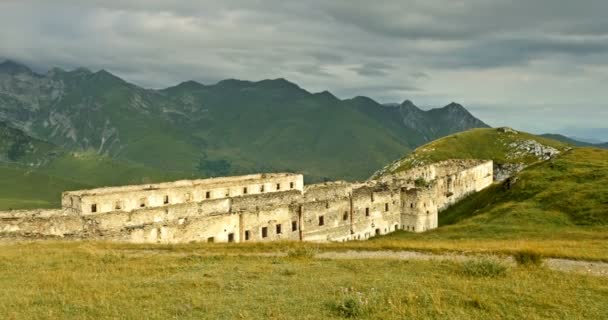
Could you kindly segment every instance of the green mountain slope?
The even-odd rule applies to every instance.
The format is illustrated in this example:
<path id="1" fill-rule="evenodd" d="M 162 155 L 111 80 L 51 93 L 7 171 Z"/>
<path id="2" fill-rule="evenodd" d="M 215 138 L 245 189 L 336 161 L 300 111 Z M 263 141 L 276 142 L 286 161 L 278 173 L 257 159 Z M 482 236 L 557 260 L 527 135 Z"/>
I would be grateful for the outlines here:
<path id="1" fill-rule="evenodd" d="M 558 153 L 567 150 L 569 146 L 561 142 L 506 128 L 482 128 L 470 130 L 445 137 L 424 145 L 384 168 L 375 174 L 376 176 L 404 171 L 415 167 L 450 159 L 484 159 L 493 160 L 495 165 L 495 175 L 505 168 L 506 171 L 517 171 L 523 167 L 532 164 L 541 160 L 545 160 Z"/>
<path id="2" fill-rule="evenodd" d="M 60 203 L 60 195 L 64 191 L 98 187 L 169 181 L 185 178 L 195 178 L 186 174 L 177 172 L 169 172 L 134 164 L 127 163 L 88 152 L 90 153 L 65 153 L 53 158 L 45 164 L 38 166 L 25 166 L 13 163 L 0 163 L 0 210 L 58 207 Z"/>
<path id="3" fill-rule="evenodd" d="M 38 167 L 35 171 L 41 173 L 65 179 L 92 186 L 112 186 L 130 184 L 139 184 L 164 181 L 168 181 L 187 178 L 195 178 L 196 176 L 180 172 L 174 172 L 143 166 L 139 164 L 122 161 L 96 154 L 92 152 L 72 152 L 56 158 L 44 166 Z"/>
<path id="4" fill-rule="evenodd" d="M 562 228 L 566 229 L 578 226 L 608 226 L 608 155 L 608 151 L 595 148 L 578 148 L 566 152 L 551 160 L 534 165 L 522 171 L 508 184 L 498 184 L 470 197 L 450 208 L 440 214 L 440 225 L 450 225 L 444 232 L 465 231 L 470 234 L 481 233 L 509 234 L 538 233 L 547 234 Z"/>
<path id="5" fill-rule="evenodd" d="M 0 122 L 0 210 L 23 208 L 33 208 L 58 206 L 60 201 L 60 195 L 62 191 L 84 188 L 176 180 L 180 178 L 192 178 L 192 175 L 180 172 L 174 172 L 147 167 L 134 163 L 117 160 L 94 152 L 76 152 L 68 151 L 49 143 L 31 137 L 20 130 Z"/>
<path id="6" fill-rule="evenodd" d="M 311 94 L 282 79 L 254 82 L 231 80 L 223 81 L 213 86 L 194 85 L 190 83 L 167 89 L 164 93 L 182 103 L 203 106 L 206 114 L 195 121 L 193 134 L 207 142 L 205 150 L 207 156 L 213 160 L 225 159 L 235 166 L 235 170 L 253 168 L 258 171 L 266 171 L 275 169 L 299 171 L 310 177 L 328 179 L 338 177 L 352 179 L 361 178 L 361 172 L 371 172 L 376 167 L 397 157 L 401 149 L 408 149 L 408 143 L 404 135 L 400 135 L 395 128 L 388 128 L 380 121 L 369 117 L 329 94 Z"/>
<path id="7" fill-rule="evenodd" d="M 32 166 L 38 166 L 47 162 L 55 156 L 59 150 L 58 148 L 50 143 L 40 140 L 32 138 L 20 130 L 9 126 L 7 123 L 0 121 L 0 162 L 20 163 Z"/>
<path id="8" fill-rule="evenodd" d="M 43 174 L 21 167 L 17 167 L 0 164 L 0 210 L 19 209 L 46 208 L 60 207 L 61 197 L 61 192 L 68 190 L 78 190 L 89 186 L 72 181 Z"/>
<path id="9" fill-rule="evenodd" d="M 106 71 L 92 72 L 83 68 L 70 71 L 54 69 L 43 75 L 35 73 L 26 67 L 12 62 L 0 63 L 0 119 L 34 137 L 48 141 L 70 151 L 89 151 L 123 161 L 157 169 L 206 176 L 289 170 L 303 172 L 310 180 L 337 179 L 364 179 L 379 167 L 396 158 L 403 152 L 444 135 L 475 127 L 487 127 L 463 108 L 453 105 L 424 112 L 410 103 L 396 107 L 387 107 L 367 98 L 340 100 L 328 92 L 311 93 L 284 79 L 257 81 L 225 80 L 213 85 L 204 85 L 191 81 L 163 90 L 148 90 L 126 82 Z"/>

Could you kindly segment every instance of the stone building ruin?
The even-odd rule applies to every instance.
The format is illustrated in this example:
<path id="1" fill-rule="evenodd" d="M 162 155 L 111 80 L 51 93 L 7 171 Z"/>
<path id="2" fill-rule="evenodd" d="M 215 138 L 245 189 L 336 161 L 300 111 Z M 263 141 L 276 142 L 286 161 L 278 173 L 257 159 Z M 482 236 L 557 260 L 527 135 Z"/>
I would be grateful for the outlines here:
<path id="1" fill-rule="evenodd" d="M 469 160 L 449 160 L 361 183 L 329 182 L 305 186 L 302 174 L 286 173 L 261 174 L 128 186 L 112 187 L 63 192 L 61 209 L 19 210 L 0 212 L 0 238 L 45 238 L 100 239 L 141 243 L 226 242 L 260 242 L 282 240 L 305 241 L 340 241 L 361 240 L 399 230 L 422 232 L 438 227 L 438 212 L 463 198 L 488 186 L 493 182 L 493 161 Z"/>

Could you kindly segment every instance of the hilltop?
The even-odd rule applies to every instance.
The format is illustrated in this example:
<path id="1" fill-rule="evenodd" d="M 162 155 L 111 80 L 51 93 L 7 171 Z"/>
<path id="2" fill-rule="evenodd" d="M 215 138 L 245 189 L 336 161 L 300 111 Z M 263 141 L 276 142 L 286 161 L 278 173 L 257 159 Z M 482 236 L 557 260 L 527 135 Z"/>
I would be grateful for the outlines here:
<path id="1" fill-rule="evenodd" d="M 571 148 L 568 144 L 507 128 L 479 128 L 457 133 L 434 141 L 424 145 L 382 169 L 374 175 L 377 176 L 405 171 L 415 167 L 450 159 L 486 159 L 494 161 L 495 168 L 495 179 L 501 180 L 529 165 L 542 160 L 546 160 L 559 153 Z"/>
<path id="2" fill-rule="evenodd" d="M 274 171 L 296 171 L 304 173 L 311 181 L 342 179 L 350 180 L 365 179 L 375 170 L 409 150 L 445 135 L 476 127 L 488 127 L 459 104 L 452 103 L 442 108 L 424 111 L 407 101 L 397 106 L 385 106 L 367 97 L 340 100 L 329 92 L 312 93 L 285 79 L 269 79 L 260 81 L 226 80 L 210 85 L 189 81 L 161 90 L 146 89 L 125 81 L 106 70 L 94 71 L 83 68 L 68 71 L 55 68 L 44 74 L 36 73 L 26 66 L 13 62 L 0 63 L 0 120 L 32 137 L 74 152 L 92 152 L 98 155 L 155 169 L 174 171 L 204 177 Z"/>
<path id="3" fill-rule="evenodd" d="M 507 183 L 496 185 L 470 197 L 461 203 L 457 204 L 440 214 L 440 225 L 455 225 L 451 228 L 500 231 L 504 233 L 539 232 L 543 233 L 558 228 L 577 226 L 608 226 L 608 220 L 608 150 L 593 148 L 575 148 L 555 158 L 529 167 L 518 174 Z"/>

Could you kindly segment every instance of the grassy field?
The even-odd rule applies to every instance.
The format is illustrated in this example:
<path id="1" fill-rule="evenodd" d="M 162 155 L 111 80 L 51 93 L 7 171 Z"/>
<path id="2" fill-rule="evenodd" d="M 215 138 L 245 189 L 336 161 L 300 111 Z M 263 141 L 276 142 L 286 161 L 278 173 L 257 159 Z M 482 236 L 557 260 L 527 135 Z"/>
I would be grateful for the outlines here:
<path id="1" fill-rule="evenodd" d="M 380 319 L 603 319 L 608 312 L 608 278 L 559 273 L 542 268 L 509 266 L 490 261 L 489 265 L 476 263 L 372 260 L 325 260 L 303 257 L 206 256 L 202 246 L 192 252 L 183 252 L 171 246 L 158 246 L 144 250 L 139 246 L 84 242 L 48 243 L 3 244 L 0 251 L 0 312 L 4 319 L 98 319 L 103 318 L 144 319 L 338 319 L 345 318 Z"/>

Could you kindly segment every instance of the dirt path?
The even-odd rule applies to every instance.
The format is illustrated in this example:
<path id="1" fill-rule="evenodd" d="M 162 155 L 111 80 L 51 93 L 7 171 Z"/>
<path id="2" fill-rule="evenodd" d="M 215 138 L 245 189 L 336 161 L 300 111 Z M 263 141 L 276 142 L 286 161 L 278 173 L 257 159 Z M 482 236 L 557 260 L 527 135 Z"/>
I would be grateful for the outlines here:
<path id="1" fill-rule="evenodd" d="M 456 254 L 432 254 L 410 251 L 347 251 L 343 252 L 322 252 L 316 255 L 317 258 L 332 259 L 385 259 L 408 260 L 439 260 L 462 261 L 472 258 L 471 256 Z M 558 271 L 569 272 L 573 272 L 587 274 L 598 276 L 608 276 L 608 263 L 603 262 L 570 260 L 566 259 L 546 258 L 543 264 L 550 269 Z M 512 258 L 508 257 L 503 259 L 508 263 L 515 264 Z"/>
<path id="2" fill-rule="evenodd" d="M 322 251 L 314 255 L 315 258 L 336 260 L 345 259 L 382 259 L 405 260 L 422 260 L 426 261 L 433 260 L 444 260 L 460 262 L 474 258 L 476 255 L 450 254 L 452 253 L 435 254 L 412 251 L 393 251 L 389 250 L 369 251 L 360 251 L 350 250 L 348 251 Z M 604 262 L 562 259 L 556 258 L 545 258 L 543 262 L 544 266 L 552 270 L 567 272 L 571 272 L 608 277 L 608 263 Z M 226 253 L 206 253 L 200 255 L 202 256 L 244 256 L 267 257 L 287 257 L 287 252 L 273 252 Z M 153 250 L 138 250 L 136 249 L 123 251 L 132 254 L 140 255 L 169 254 L 177 256 L 191 255 L 193 253 L 173 252 L 169 252 Z M 516 263 L 512 257 L 502 257 L 501 259 L 514 267 Z"/>

